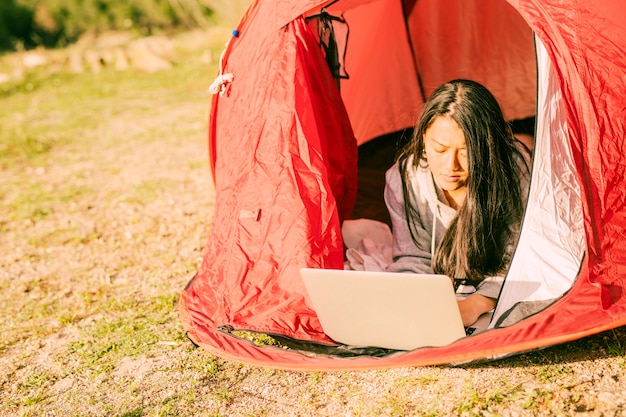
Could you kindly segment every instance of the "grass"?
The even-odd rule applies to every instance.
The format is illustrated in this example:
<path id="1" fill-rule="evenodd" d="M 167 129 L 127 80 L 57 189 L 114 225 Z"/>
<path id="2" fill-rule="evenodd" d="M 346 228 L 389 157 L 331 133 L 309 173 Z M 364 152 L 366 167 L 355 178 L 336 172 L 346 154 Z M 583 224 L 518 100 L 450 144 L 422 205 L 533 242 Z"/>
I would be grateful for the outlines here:
<path id="1" fill-rule="evenodd" d="M 59 381 L 96 380 L 117 367 L 122 360 L 133 360 L 175 349 L 185 343 L 176 312 L 177 294 L 197 268 L 210 214 L 211 190 L 203 152 L 208 95 L 205 90 L 217 68 L 200 63 L 201 52 L 218 56 L 223 45 L 222 36 L 206 32 L 203 43 L 190 50 L 185 42 L 177 55 L 181 60 L 173 71 L 148 74 L 132 71 L 104 70 L 100 74 L 34 71 L 22 79 L 0 85 L 0 99 L 4 110 L 0 115 L 0 176 L 0 219 L 2 251 L 0 285 L 3 320 L 0 352 L 5 358 L 17 356 L 16 365 L 8 368 L 0 397 L 0 414 L 38 415 L 44 410 L 59 409 L 54 387 Z M 116 403 L 104 404 L 92 396 L 83 397 L 80 390 L 65 400 L 70 406 L 98 410 L 97 414 L 116 410 Z M 180 190 L 208 186 L 202 213 L 197 210 L 198 199 L 190 194 L 175 208 L 173 196 Z M 173 415 L 180 395 L 159 401 L 159 415 Z M 174 211 L 193 226 L 166 223 L 168 210 Z M 30 365 L 40 350 L 46 350 L 46 367 Z M 155 102 L 162 108 L 161 124 L 155 123 Z M 160 161 L 143 161 L 142 150 L 151 157 L 162 157 Z M 197 144 L 191 148 L 178 146 L 184 141 Z M 179 154 L 168 151 L 172 146 L 180 148 Z M 187 167 L 181 176 L 178 165 Z M 169 106 L 163 99 L 175 98 Z"/>
<path id="2" fill-rule="evenodd" d="M 209 230 L 214 197 L 206 157 L 206 116 L 210 98 L 205 91 L 216 72 L 216 59 L 208 65 L 199 58 L 207 52 L 217 58 L 229 30 L 216 29 L 201 36 L 188 34 L 176 39 L 176 64 L 171 70 L 153 73 L 107 69 L 97 74 L 50 73 L 43 69 L 0 86 L 0 248 L 0 415 L 139 416 L 186 416 L 353 415 L 357 416 L 456 415 L 569 415 L 580 412 L 612 415 L 622 410 L 626 330 L 621 328 L 572 343 L 488 363 L 456 367 L 434 367 L 352 372 L 290 372 L 257 368 L 221 359 L 191 345 L 182 332 L 176 308 L 179 293 L 198 267 Z M 237 334 L 260 346 L 275 345 L 274 339 L 250 331 Z"/>

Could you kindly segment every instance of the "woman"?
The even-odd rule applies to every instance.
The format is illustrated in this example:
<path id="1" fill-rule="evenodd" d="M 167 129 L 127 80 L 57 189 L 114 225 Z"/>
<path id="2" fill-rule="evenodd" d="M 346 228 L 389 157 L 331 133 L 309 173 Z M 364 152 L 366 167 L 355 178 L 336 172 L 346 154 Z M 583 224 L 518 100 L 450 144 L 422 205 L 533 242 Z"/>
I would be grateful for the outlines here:
<path id="1" fill-rule="evenodd" d="M 464 325 L 468 326 L 476 321 L 480 315 L 494 308 L 517 238 L 526 199 L 529 174 L 525 159 L 528 155 L 528 148 L 515 140 L 494 96 L 481 84 L 467 80 L 454 80 L 439 87 L 426 103 L 411 140 L 400 153 L 395 165 L 386 172 L 385 201 L 391 217 L 393 234 L 392 263 L 387 270 L 398 272 L 438 273 L 448 275 L 474 292 L 458 302 Z"/>

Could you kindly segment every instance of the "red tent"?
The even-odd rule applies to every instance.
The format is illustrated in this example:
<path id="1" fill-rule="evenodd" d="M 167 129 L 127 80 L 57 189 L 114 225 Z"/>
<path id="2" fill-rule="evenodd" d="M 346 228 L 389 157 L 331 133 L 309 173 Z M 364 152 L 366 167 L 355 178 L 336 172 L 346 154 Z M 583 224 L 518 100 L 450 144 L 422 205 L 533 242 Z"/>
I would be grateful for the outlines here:
<path id="1" fill-rule="evenodd" d="M 563 342 L 626 325 L 626 206 L 624 121 L 626 116 L 626 4 L 621 0 L 506 0 L 485 2 L 478 0 L 254 0 L 228 43 L 221 60 L 209 122 L 209 152 L 217 196 L 212 229 L 200 270 L 182 293 L 178 310 L 185 330 L 193 342 L 218 355 L 241 362 L 286 369 L 354 369 L 442 364 L 493 358 Z M 307 297 L 298 272 L 301 267 L 343 268 L 342 221 L 350 216 L 355 201 L 357 174 L 357 147 L 379 136 L 411 127 L 431 90 L 452 78 L 470 78 L 485 84 L 498 98 L 509 120 L 536 117 L 535 148 L 529 201 L 518 245 L 489 330 L 442 347 L 420 349 L 387 356 L 354 355 L 341 357 L 324 334 Z M 267 333 L 300 348 L 261 347 L 237 336 L 236 330 Z M 520 305 L 535 306 L 526 318 L 513 320 L 510 311 Z"/>

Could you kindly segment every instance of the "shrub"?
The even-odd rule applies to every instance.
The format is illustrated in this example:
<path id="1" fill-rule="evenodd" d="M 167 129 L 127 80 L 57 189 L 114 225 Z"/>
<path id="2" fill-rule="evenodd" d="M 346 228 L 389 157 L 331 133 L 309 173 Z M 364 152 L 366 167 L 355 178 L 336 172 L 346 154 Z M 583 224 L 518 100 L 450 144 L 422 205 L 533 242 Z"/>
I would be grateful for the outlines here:
<path id="1" fill-rule="evenodd" d="M 135 30 L 146 36 L 157 31 L 162 31 L 205 26 L 211 17 L 212 13 L 205 0 L 35 0 L 0 0 L 0 41 L 0 49 L 14 49 L 18 42 L 29 48 L 39 45 L 50 47 L 64 46 L 75 41 L 84 33 L 88 31 L 99 32 L 122 29 L 127 30 Z"/>
<path id="2" fill-rule="evenodd" d="M 30 47 L 34 43 L 30 37 L 32 30 L 33 13 L 32 9 L 16 3 L 15 0 L 2 0 L 0 3 L 0 50 L 11 50 L 16 48 L 20 44 L 26 47 Z"/>

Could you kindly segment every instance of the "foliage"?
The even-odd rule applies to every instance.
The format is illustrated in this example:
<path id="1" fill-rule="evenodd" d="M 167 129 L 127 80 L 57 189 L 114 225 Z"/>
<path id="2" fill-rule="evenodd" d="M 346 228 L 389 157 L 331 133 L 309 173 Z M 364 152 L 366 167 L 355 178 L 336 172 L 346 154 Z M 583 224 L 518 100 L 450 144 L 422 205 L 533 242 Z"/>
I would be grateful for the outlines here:
<path id="1" fill-rule="evenodd" d="M 156 32 L 207 26 L 213 12 L 206 1 L 200 0 L 127 0 L 123 1 L 111 0 L 3 0 L 0 6 L 0 50 L 9 50 L 23 47 L 27 49 L 37 46 L 54 47 L 64 46 L 77 40 L 83 33 L 91 31 L 98 32 L 123 29 L 128 30 L 134 29 L 143 35 L 148 35 Z"/>
<path id="2" fill-rule="evenodd" d="M 20 41 L 30 40 L 30 34 L 32 31 L 33 12 L 31 8 L 26 7 L 20 4 L 16 4 L 14 0 L 3 0 L 0 4 L 0 50 L 7 50 L 14 49 Z"/>

